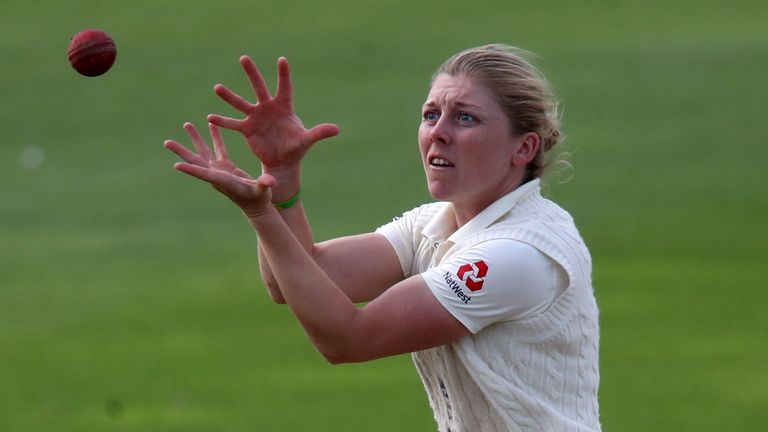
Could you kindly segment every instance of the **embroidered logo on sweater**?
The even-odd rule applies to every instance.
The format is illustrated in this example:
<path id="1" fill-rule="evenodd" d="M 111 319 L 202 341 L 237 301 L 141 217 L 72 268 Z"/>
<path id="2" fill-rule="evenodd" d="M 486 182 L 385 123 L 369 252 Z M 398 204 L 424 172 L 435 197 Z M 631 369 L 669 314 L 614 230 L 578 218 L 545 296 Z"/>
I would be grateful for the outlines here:
<path id="1" fill-rule="evenodd" d="M 460 280 L 464 281 L 468 289 L 473 292 L 481 289 L 483 285 L 485 276 L 487 275 L 489 267 L 483 260 L 472 263 L 465 264 L 459 267 L 456 274 Z"/>

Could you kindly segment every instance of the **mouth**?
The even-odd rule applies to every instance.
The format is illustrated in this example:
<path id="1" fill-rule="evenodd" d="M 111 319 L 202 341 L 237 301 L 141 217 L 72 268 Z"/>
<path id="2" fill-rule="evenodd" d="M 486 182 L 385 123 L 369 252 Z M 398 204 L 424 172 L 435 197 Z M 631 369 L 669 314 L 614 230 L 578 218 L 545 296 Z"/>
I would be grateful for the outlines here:
<path id="1" fill-rule="evenodd" d="M 429 164 L 431 167 L 442 168 L 448 168 L 456 166 L 451 162 L 448 160 L 441 157 L 438 157 L 434 156 L 429 158 Z"/>

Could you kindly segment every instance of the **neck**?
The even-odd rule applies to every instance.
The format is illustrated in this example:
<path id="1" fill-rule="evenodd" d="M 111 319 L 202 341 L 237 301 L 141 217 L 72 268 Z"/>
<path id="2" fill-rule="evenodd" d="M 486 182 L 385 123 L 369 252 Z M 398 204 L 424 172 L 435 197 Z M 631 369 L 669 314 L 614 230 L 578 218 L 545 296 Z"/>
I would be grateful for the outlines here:
<path id="1" fill-rule="evenodd" d="M 463 201 L 456 201 L 452 202 L 457 228 L 460 228 L 500 198 L 512 192 L 524 183 L 523 178 L 519 177 L 504 187 L 487 196 L 480 199 Z"/>

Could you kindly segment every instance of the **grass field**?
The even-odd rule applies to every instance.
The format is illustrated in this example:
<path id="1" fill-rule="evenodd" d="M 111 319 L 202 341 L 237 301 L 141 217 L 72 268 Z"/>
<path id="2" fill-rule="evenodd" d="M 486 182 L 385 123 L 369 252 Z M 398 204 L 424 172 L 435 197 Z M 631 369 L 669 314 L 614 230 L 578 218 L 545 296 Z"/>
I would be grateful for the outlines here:
<path id="1" fill-rule="evenodd" d="M 297 108 L 305 123 L 338 122 L 341 136 L 317 145 L 304 164 L 305 200 L 318 240 L 370 230 L 428 199 L 416 149 L 418 114 L 432 70 L 452 52 L 495 40 L 532 49 L 563 100 L 565 133 L 575 171 L 569 183 L 549 182 L 548 193 L 573 213 L 593 255 L 595 288 L 601 310 L 601 415 L 605 431 L 764 431 L 768 425 L 768 315 L 763 310 L 768 301 L 768 128 L 764 120 L 768 95 L 768 6 L 763 2 L 522 2 L 391 1 L 387 2 L 169 1 L 100 2 L 44 1 L 5 3 L 0 18 L 0 418 L 0 431 L 422 431 L 435 429 L 424 393 L 408 355 L 357 365 L 329 366 L 316 354 L 287 310 L 270 303 L 259 282 L 254 236 L 237 210 L 209 188 L 171 170 L 175 157 L 160 146 L 165 138 L 184 140 L 183 121 L 202 123 L 207 112 L 232 113 L 211 91 L 217 81 L 246 93 L 249 88 L 236 62 L 241 53 L 253 55 L 273 83 L 275 58 L 285 54 L 293 65 Z M 119 46 L 114 70 L 94 80 L 78 76 L 67 64 L 66 47 L 72 34 L 88 26 L 109 30 Z M 258 166 L 236 136 L 227 134 L 233 158 L 252 171 Z"/>

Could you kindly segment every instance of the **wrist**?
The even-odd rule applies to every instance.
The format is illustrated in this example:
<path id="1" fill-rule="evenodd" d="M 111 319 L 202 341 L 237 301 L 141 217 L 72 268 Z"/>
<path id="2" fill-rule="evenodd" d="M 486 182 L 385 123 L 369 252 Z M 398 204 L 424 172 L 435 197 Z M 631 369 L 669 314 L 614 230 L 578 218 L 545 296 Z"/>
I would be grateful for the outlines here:
<path id="1" fill-rule="evenodd" d="M 243 213 L 249 221 L 254 222 L 259 219 L 267 215 L 271 212 L 276 210 L 273 205 L 269 205 L 258 208 L 241 208 Z"/>
<path id="2" fill-rule="evenodd" d="M 286 200 L 280 201 L 275 201 L 273 198 L 272 202 L 273 206 L 279 211 L 286 210 L 294 205 L 300 200 L 302 192 L 301 188 L 299 187 L 296 193 L 292 196 Z"/>
<path id="3" fill-rule="evenodd" d="M 269 167 L 262 164 L 262 173 L 271 175 L 277 180 L 277 184 L 272 189 L 272 203 L 279 203 L 288 201 L 301 191 L 301 175 L 300 164 L 298 163 L 293 165 L 276 167 Z"/>

